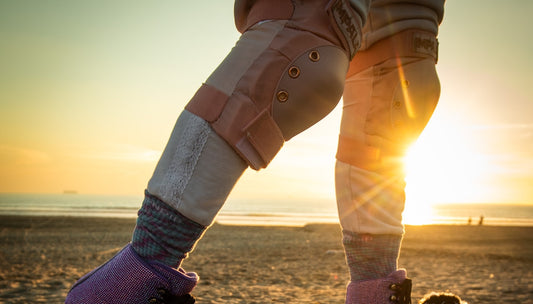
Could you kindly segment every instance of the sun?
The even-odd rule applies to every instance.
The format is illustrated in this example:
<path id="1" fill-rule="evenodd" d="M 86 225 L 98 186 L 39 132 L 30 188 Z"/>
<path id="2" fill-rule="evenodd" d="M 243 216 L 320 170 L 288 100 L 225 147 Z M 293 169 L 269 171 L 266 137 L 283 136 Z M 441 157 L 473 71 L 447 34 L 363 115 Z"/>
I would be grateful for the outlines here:
<path id="1" fill-rule="evenodd" d="M 436 204 L 451 203 L 473 202 L 479 200 L 484 192 L 480 184 L 486 163 L 475 145 L 475 140 L 469 137 L 469 133 L 465 131 L 466 126 L 461 126 L 456 123 L 448 123 L 436 119 L 429 124 L 419 139 L 409 150 L 404 160 L 407 175 L 406 180 L 407 184 L 406 191 L 406 207 L 404 213 L 404 223 L 409 224 L 429 224 L 434 216 L 432 206 Z"/>

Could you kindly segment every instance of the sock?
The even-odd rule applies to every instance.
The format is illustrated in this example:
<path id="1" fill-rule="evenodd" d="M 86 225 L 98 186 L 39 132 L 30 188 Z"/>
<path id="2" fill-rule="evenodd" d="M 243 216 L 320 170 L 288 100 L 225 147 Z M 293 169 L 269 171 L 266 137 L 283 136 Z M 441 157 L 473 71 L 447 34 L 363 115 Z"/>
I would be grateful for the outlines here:
<path id="1" fill-rule="evenodd" d="M 144 201 L 142 206 L 138 213 L 137 223 L 133 235 L 132 242 L 132 246 L 137 253 L 142 257 L 148 260 L 157 261 L 174 268 L 179 268 L 181 261 L 187 257 L 188 253 L 192 251 L 197 241 L 201 238 L 207 227 L 190 220 L 162 201 L 146 192 Z"/>
<path id="2" fill-rule="evenodd" d="M 343 230 L 343 243 L 346 255 L 346 259 L 350 272 L 350 277 L 353 282 L 357 281 L 378 279 L 384 277 L 397 270 L 397 263 L 402 237 L 402 235 L 386 234 L 379 235 L 377 234 L 360 234 Z"/>

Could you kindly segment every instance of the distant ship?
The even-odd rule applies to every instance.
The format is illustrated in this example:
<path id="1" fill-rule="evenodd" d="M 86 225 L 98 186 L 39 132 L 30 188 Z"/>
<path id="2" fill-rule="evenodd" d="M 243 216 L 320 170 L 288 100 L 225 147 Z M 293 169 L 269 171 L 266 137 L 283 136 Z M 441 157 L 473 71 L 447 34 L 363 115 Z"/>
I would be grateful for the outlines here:
<path id="1" fill-rule="evenodd" d="M 64 189 L 63 194 L 78 194 L 78 191 L 74 190 L 65 190 Z"/>

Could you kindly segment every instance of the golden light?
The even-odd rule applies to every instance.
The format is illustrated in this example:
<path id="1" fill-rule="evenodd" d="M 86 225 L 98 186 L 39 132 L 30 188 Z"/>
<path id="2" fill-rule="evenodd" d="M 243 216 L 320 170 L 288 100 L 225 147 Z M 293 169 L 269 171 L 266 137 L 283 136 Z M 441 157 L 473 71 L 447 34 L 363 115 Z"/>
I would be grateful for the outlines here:
<path id="1" fill-rule="evenodd" d="M 470 138 L 465 126 L 461 126 L 454 122 L 445 122 L 434 119 L 428 126 L 420 138 L 410 149 L 405 159 L 405 163 L 407 175 L 406 179 L 407 185 L 406 191 L 407 199 L 404 214 L 404 223 L 413 225 L 430 223 L 434 216 L 432 206 L 441 203 L 459 203 L 479 201 L 484 196 L 484 191 L 479 181 L 486 170 L 486 159 L 477 151 L 474 138 Z"/>

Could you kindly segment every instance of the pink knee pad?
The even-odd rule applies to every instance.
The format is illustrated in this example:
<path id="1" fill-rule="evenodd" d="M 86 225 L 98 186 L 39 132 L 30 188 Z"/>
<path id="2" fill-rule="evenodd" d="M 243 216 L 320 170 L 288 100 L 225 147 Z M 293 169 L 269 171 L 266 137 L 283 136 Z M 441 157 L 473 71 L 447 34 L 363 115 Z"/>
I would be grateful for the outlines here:
<path id="1" fill-rule="evenodd" d="M 357 54 L 351 63 L 345 84 L 343 114 L 337 156 L 338 160 L 368 170 L 388 175 L 398 173 L 398 166 L 407 149 L 418 137 L 429 120 L 437 104 L 440 93 L 440 85 L 435 67 L 437 52 L 437 41 L 434 34 L 413 30 L 409 30 L 398 34 L 376 44 L 370 48 Z"/>
<path id="2" fill-rule="evenodd" d="M 288 10 L 286 16 L 278 12 L 271 16 L 267 9 L 263 15 L 259 9 L 268 6 L 269 1 L 257 1 L 249 10 L 245 4 L 244 15 L 236 19 L 236 24 L 246 31 L 225 61 L 198 91 L 185 109 L 207 120 L 216 132 L 230 144 L 235 150 L 255 170 L 266 167 L 281 148 L 284 142 L 306 129 L 327 115 L 337 104 L 343 92 L 344 81 L 350 59 L 359 45 L 359 36 L 361 24 L 360 18 L 349 5 L 347 1 L 314 0 L 293 2 L 280 0 Z M 247 41 L 254 38 L 254 31 L 258 32 L 271 30 L 268 24 L 259 23 L 255 21 L 278 19 L 279 27 L 275 28 L 264 48 L 254 50 L 257 54 L 246 53 L 247 49 L 253 49 L 254 41 Z M 249 64 L 243 66 L 241 57 L 234 55 L 240 52 L 245 56 L 251 57 Z M 235 85 L 228 88 L 227 81 L 234 81 Z"/>

